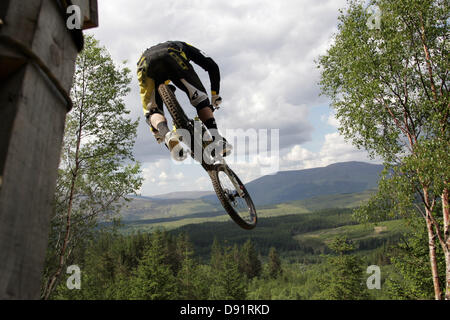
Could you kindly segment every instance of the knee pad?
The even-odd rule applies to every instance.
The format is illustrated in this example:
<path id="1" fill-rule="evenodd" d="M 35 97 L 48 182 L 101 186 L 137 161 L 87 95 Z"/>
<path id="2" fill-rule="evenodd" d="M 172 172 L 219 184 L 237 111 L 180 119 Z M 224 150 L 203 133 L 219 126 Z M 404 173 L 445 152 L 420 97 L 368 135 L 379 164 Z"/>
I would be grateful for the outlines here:
<path id="1" fill-rule="evenodd" d="M 204 89 L 199 89 L 194 86 L 184 79 L 180 79 L 181 83 L 185 86 L 190 102 L 195 108 L 202 108 L 209 104 L 209 100 L 208 95 L 202 90 Z"/>

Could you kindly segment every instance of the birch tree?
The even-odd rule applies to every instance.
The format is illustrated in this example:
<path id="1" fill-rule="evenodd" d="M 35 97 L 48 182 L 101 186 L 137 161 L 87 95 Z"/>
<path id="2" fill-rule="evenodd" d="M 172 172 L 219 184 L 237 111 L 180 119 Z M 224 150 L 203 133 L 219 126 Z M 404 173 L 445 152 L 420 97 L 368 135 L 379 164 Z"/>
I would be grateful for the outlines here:
<path id="1" fill-rule="evenodd" d="M 448 36 L 449 6 L 446 0 L 372 0 L 370 10 L 364 7 L 363 1 L 349 1 L 347 9 L 340 14 L 338 30 L 327 53 L 319 58 L 318 65 L 321 70 L 321 91 L 330 98 L 340 124 L 340 132 L 357 147 L 366 149 L 372 157 L 379 156 L 385 161 L 386 171 L 380 182 L 380 193 L 372 199 L 366 207 L 359 211 L 359 219 L 375 220 L 394 215 L 421 215 L 427 228 L 430 266 L 433 282 L 435 299 L 450 298 L 450 226 L 448 202 L 450 166 L 449 96 L 448 91 L 449 47 Z M 436 261 L 436 246 L 441 246 L 446 262 L 446 282 L 443 286 L 439 281 L 439 272 Z M 379 25 L 373 23 L 375 14 L 378 19 Z"/>
<path id="2" fill-rule="evenodd" d="M 73 261 L 73 253 L 91 233 L 99 221 L 107 221 L 115 218 L 128 195 L 136 192 L 141 187 L 140 165 L 135 162 L 132 151 L 136 135 L 137 121 L 133 121 L 126 116 L 129 112 L 125 107 L 123 98 L 130 90 L 130 70 L 124 66 L 116 65 L 106 49 L 99 44 L 92 36 L 86 36 L 84 49 L 77 59 L 73 85 L 71 95 L 75 105 L 67 116 L 64 141 L 55 197 L 55 213 L 52 222 L 46 266 L 43 278 L 42 298 L 48 299 L 56 287 L 61 276 L 64 272 L 68 262 Z"/>

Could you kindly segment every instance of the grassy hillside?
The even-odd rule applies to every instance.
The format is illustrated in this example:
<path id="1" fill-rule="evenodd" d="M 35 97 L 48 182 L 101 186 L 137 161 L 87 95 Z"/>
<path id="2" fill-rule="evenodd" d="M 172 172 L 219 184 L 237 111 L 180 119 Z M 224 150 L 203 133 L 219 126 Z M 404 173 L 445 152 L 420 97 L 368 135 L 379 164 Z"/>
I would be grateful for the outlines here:
<path id="1" fill-rule="evenodd" d="M 378 224 L 359 225 L 352 220 L 352 209 L 329 209 L 316 212 L 261 218 L 257 228 L 250 231 L 242 230 L 231 221 L 219 222 L 209 222 L 186 225 L 170 231 L 177 234 L 183 232 L 187 233 L 194 246 L 197 253 L 203 257 L 207 257 L 214 238 L 231 245 L 237 244 L 242 245 L 247 239 L 252 239 L 258 250 L 263 256 L 267 255 L 271 246 L 275 247 L 288 262 L 314 262 L 320 259 L 321 254 L 330 252 L 326 244 L 338 235 L 345 235 L 356 243 L 358 250 L 373 250 L 389 242 L 395 242 L 405 230 L 400 220 L 382 222 Z"/>
<path id="2" fill-rule="evenodd" d="M 246 185 L 249 191 L 261 217 L 303 213 L 329 208 L 347 208 L 359 206 L 363 200 L 367 200 L 377 183 L 382 166 L 359 162 L 344 162 L 321 168 L 280 172 L 276 174 L 262 177 L 251 182 Z M 181 218 L 186 219 L 186 223 L 223 220 L 217 217 L 225 213 L 215 194 L 204 196 L 205 192 L 176 192 L 155 198 L 143 197 L 133 197 L 122 211 L 122 217 L 125 222 L 138 221 L 139 225 L 169 223 L 169 227 L 177 227 L 185 223 L 180 223 Z"/>
<path id="3" fill-rule="evenodd" d="M 220 211 L 218 207 L 202 200 L 190 199 L 158 199 L 142 197 L 134 197 L 121 211 L 123 221 L 143 220 L 179 217 L 201 212 L 213 212 Z"/>
<path id="4" fill-rule="evenodd" d="M 282 252 L 285 257 L 291 257 L 295 260 L 307 259 L 317 259 L 320 254 L 327 251 L 327 243 L 338 234 L 346 234 L 365 248 L 372 249 L 389 240 L 399 236 L 401 232 L 400 222 L 392 221 L 376 226 L 358 226 L 351 218 L 352 208 L 358 207 L 374 193 L 373 187 L 376 183 L 381 166 L 351 162 L 320 168 L 281 173 L 274 176 L 264 177 L 248 184 L 253 186 L 262 185 L 266 188 L 278 186 L 277 192 L 285 187 L 302 184 L 314 189 L 314 184 L 318 193 L 330 191 L 330 183 L 339 190 L 329 194 L 322 194 L 280 203 L 262 205 L 256 201 L 259 220 L 257 227 L 251 231 L 244 231 L 233 222 L 219 203 L 214 203 L 206 197 L 198 199 L 159 199 L 139 197 L 133 200 L 123 214 L 123 232 L 129 234 L 139 231 L 148 232 L 161 228 L 177 233 L 187 232 L 194 244 L 200 256 L 207 256 L 214 236 L 223 241 L 242 244 L 250 237 L 255 241 L 263 254 L 267 254 L 270 247 L 274 246 Z M 346 190 L 341 185 L 349 184 L 354 188 L 363 191 L 342 193 Z M 259 193 L 253 191 L 252 198 Z M 285 182 L 281 184 L 280 177 Z M 287 179 L 286 175 L 292 178 Z"/>
<path id="5" fill-rule="evenodd" d="M 150 231 L 155 228 L 162 227 L 168 229 L 174 229 L 189 224 L 208 222 L 213 222 L 230 221 L 229 217 L 220 205 L 214 205 L 201 200 L 179 200 L 175 203 L 161 200 L 155 201 L 154 199 L 137 201 L 130 205 L 131 209 L 125 212 L 123 219 L 126 232 L 139 231 Z M 359 193 L 326 195 L 306 199 L 272 205 L 257 206 L 258 218 L 272 217 L 295 214 L 302 214 L 309 213 L 330 208 L 353 208 L 358 206 L 364 201 L 368 200 L 374 190 L 367 190 Z"/>
<path id="6" fill-rule="evenodd" d="M 294 236 L 294 238 L 302 246 L 311 246 L 325 250 L 328 244 L 338 235 L 345 235 L 350 239 L 358 243 L 359 249 L 371 249 L 384 242 L 401 234 L 405 231 L 404 222 L 400 220 L 395 220 L 393 221 L 386 221 L 375 224 L 359 225 L 346 225 L 333 228 L 327 228 L 300 234 Z"/>
<path id="7" fill-rule="evenodd" d="M 327 195 L 314 197 L 307 199 L 299 200 L 290 202 L 291 205 L 298 205 L 308 209 L 310 212 L 330 208 L 353 208 L 358 207 L 370 198 L 376 191 L 375 189 L 369 189 L 361 192 L 351 193 L 344 193 Z"/>

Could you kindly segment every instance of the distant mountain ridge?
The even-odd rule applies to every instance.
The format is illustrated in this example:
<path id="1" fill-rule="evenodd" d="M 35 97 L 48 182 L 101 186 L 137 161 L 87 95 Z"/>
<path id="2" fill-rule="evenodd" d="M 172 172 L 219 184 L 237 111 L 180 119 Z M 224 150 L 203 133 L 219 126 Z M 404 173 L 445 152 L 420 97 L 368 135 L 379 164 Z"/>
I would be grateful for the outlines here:
<path id="1" fill-rule="evenodd" d="M 374 191 L 377 187 L 383 166 L 379 165 L 361 162 L 342 162 L 323 167 L 300 170 L 282 171 L 275 174 L 261 177 L 245 184 L 254 202 L 257 207 L 296 201 L 309 200 L 313 202 L 314 207 L 327 208 L 335 208 L 338 201 L 341 205 L 348 202 L 353 203 L 353 199 L 361 196 L 352 194 L 363 193 L 368 190 Z M 127 221 L 136 220 L 178 218 L 185 216 L 215 216 L 220 212 L 224 212 L 214 192 L 204 191 L 192 191 L 190 192 L 174 192 L 166 194 L 148 197 L 138 196 L 131 197 L 132 199 L 122 211 L 123 219 Z M 314 203 L 317 201 L 324 201 L 330 203 Z"/>
<path id="2" fill-rule="evenodd" d="M 254 180 L 246 184 L 246 186 L 256 206 L 263 205 L 274 204 L 310 198 L 325 195 L 361 192 L 365 190 L 377 188 L 378 180 L 383 169 L 383 165 L 352 161 L 332 164 L 325 167 L 321 167 L 301 170 L 281 171 L 273 175 L 267 175 Z M 202 197 L 206 201 L 216 201 L 215 195 Z"/>
<path id="3" fill-rule="evenodd" d="M 164 194 L 159 195 L 151 196 L 151 198 L 156 199 L 198 199 L 208 195 L 214 194 L 214 192 L 212 191 L 182 191 L 178 192 L 172 192 Z"/>

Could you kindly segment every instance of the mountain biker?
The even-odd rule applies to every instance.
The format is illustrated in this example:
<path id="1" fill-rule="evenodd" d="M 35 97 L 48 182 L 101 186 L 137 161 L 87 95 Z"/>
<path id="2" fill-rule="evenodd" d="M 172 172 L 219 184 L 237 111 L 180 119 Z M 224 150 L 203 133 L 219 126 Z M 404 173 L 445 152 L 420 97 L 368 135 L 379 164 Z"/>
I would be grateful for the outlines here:
<path id="1" fill-rule="evenodd" d="M 168 41 L 151 47 L 143 53 L 137 64 L 137 71 L 144 114 L 147 122 L 158 143 L 164 141 L 170 152 L 179 142 L 179 137 L 176 133 L 169 130 L 164 113 L 162 100 L 158 92 L 159 85 L 163 83 L 167 84 L 171 81 L 188 95 L 190 102 L 197 110 L 198 116 L 210 132 L 214 130 L 213 137 L 221 147 L 223 156 L 228 155 L 231 151 L 231 146 L 222 136 L 217 133 L 217 125 L 213 113 L 214 107 L 218 107 L 222 100 L 219 94 L 220 86 L 220 73 L 218 65 L 209 57 L 198 49 L 191 45 L 180 41 Z M 211 86 L 211 103 L 204 87 L 191 64 L 190 60 L 202 67 L 209 75 Z"/>

